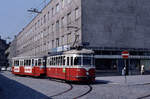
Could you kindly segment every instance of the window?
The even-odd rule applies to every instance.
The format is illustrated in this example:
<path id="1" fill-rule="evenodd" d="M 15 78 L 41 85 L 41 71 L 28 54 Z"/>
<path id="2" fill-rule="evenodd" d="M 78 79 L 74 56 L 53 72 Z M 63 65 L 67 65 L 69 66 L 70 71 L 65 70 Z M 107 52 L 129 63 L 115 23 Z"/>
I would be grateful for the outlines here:
<path id="1" fill-rule="evenodd" d="M 32 59 L 32 66 L 34 66 L 34 59 Z"/>
<path id="2" fill-rule="evenodd" d="M 54 24 L 52 24 L 52 32 L 54 32 Z"/>
<path id="3" fill-rule="evenodd" d="M 74 65 L 81 65 L 81 57 L 75 57 L 74 61 Z"/>
<path id="4" fill-rule="evenodd" d="M 67 24 L 70 24 L 71 22 L 71 12 L 67 14 Z"/>
<path id="5" fill-rule="evenodd" d="M 67 66 L 69 66 L 69 57 L 67 57 Z"/>
<path id="6" fill-rule="evenodd" d="M 56 23 L 56 30 L 58 33 L 59 29 L 59 19 Z"/>
<path id="7" fill-rule="evenodd" d="M 31 66 L 31 60 L 28 60 L 28 66 Z"/>
<path id="8" fill-rule="evenodd" d="M 71 66 L 73 66 L 73 57 L 71 57 Z"/>
<path id="9" fill-rule="evenodd" d="M 52 40 L 52 48 L 54 48 L 54 40 Z"/>
<path id="10" fill-rule="evenodd" d="M 59 6 L 59 2 L 56 6 L 56 12 L 59 12 L 60 8 Z"/>
<path id="11" fill-rule="evenodd" d="M 56 38 L 56 47 L 60 46 L 59 45 L 59 38 Z"/>
<path id="12" fill-rule="evenodd" d="M 49 21 L 50 14 L 48 10 L 48 19 Z"/>
<path id="13" fill-rule="evenodd" d="M 42 60 L 40 59 L 38 59 L 38 66 L 41 66 L 42 64 Z"/>
<path id="14" fill-rule="evenodd" d="M 37 27 L 37 23 L 35 23 L 35 31 Z"/>
<path id="15" fill-rule="evenodd" d="M 46 23 L 46 15 L 44 15 L 44 23 Z"/>
<path id="16" fill-rule="evenodd" d="M 75 19 L 78 19 L 79 17 L 79 8 L 76 8 L 75 11 Z"/>
<path id="17" fill-rule="evenodd" d="M 42 22 L 43 20 L 41 17 L 41 25 L 44 23 Z"/>
<path id="18" fill-rule="evenodd" d="M 61 20 L 61 27 L 63 27 L 65 22 L 64 21 L 64 17 L 62 17 Z"/>
<path id="19" fill-rule="evenodd" d="M 65 56 L 63 56 L 63 65 L 65 65 Z"/>
<path id="20" fill-rule="evenodd" d="M 22 60 L 21 62 L 20 60 L 20 66 L 23 66 L 24 65 Z"/>
<path id="21" fill-rule="evenodd" d="M 60 37 L 62 38 L 61 40 L 62 46 L 64 42 L 64 36 Z"/>
<path id="22" fill-rule="evenodd" d="M 54 8 L 52 8 L 52 16 L 54 16 L 55 12 L 54 13 Z"/>

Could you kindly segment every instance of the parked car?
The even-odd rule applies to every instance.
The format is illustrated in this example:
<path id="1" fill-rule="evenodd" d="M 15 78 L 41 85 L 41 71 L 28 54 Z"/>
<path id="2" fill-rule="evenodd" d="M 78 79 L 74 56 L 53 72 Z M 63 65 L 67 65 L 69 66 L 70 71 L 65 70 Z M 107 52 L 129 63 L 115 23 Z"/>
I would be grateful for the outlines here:
<path id="1" fill-rule="evenodd" d="M 6 71 L 6 67 L 1 67 L 1 71 Z"/>
<path id="2" fill-rule="evenodd" d="M 12 68 L 11 67 L 7 67 L 7 71 L 12 71 Z"/>

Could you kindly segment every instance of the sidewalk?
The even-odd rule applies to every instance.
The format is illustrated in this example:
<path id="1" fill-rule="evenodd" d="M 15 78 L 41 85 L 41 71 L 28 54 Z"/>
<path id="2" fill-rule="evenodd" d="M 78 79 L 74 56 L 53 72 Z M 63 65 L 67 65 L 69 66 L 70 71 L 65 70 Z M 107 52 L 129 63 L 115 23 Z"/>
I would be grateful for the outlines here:
<path id="1" fill-rule="evenodd" d="M 108 82 L 108 84 L 113 84 L 128 85 L 135 85 L 146 84 L 150 84 L 150 75 L 137 75 L 133 76 L 126 76 L 126 80 L 125 81 L 125 76 L 118 76 L 104 77 L 96 77 L 96 81 L 101 82 L 102 81 L 103 82 L 107 81 L 105 82 Z"/>

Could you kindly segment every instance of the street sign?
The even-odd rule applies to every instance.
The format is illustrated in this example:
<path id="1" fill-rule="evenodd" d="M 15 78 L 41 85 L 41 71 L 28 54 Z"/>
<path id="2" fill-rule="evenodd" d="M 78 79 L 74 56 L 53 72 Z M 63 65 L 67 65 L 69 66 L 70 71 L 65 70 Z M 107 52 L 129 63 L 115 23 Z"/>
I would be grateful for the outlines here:
<path id="1" fill-rule="evenodd" d="M 129 56 L 129 52 L 127 51 L 123 51 L 122 54 L 122 58 L 127 59 Z"/>

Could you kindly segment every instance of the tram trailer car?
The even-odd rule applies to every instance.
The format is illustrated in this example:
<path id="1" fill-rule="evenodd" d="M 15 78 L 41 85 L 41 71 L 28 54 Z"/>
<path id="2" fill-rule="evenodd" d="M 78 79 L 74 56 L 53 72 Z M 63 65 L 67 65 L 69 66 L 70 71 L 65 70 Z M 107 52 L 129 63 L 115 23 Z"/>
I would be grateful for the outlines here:
<path id="1" fill-rule="evenodd" d="M 81 50 L 72 50 L 61 53 L 54 54 L 49 56 L 45 58 L 14 58 L 13 60 L 12 73 L 17 75 L 21 75 L 38 76 L 45 75 L 50 78 L 62 79 L 63 80 L 69 81 L 82 82 L 86 81 L 93 82 L 95 81 L 95 73 L 94 56 L 93 57 L 94 53 L 92 50 L 83 49 Z"/>
<path id="2" fill-rule="evenodd" d="M 18 57 L 11 59 L 13 60 L 12 73 L 16 75 L 25 75 L 38 77 L 46 74 L 46 67 L 44 58 L 30 57 Z"/>

